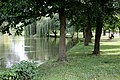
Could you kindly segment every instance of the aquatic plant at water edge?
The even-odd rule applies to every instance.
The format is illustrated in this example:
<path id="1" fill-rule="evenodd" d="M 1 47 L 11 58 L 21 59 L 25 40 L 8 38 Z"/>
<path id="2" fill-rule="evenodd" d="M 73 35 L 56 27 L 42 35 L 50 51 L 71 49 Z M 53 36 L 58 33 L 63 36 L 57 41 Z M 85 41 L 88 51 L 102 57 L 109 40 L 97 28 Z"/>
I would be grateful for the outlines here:
<path id="1" fill-rule="evenodd" d="M 1 73 L 0 74 L 0 79 L 5 80 L 32 80 L 37 74 L 37 69 L 36 71 L 37 65 L 37 63 L 28 61 L 21 61 L 21 62 L 12 66 L 12 68 L 6 70 Z"/>

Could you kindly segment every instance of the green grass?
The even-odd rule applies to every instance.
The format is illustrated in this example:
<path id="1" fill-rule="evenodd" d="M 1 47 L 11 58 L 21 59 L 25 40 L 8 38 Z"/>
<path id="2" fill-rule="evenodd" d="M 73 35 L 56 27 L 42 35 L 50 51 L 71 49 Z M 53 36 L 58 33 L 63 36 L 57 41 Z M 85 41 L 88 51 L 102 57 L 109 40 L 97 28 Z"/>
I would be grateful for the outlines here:
<path id="1" fill-rule="evenodd" d="M 106 38 L 102 37 L 101 43 L 101 47 L 100 51 L 101 55 L 97 56 L 89 55 L 92 54 L 93 48 L 93 43 L 92 43 L 88 46 L 83 46 L 83 43 L 79 43 L 68 51 L 67 54 L 67 56 L 68 62 L 64 63 L 59 62 L 55 62 L 55 59 L 49 61 L 43 64 L 38 67 L 38 75 L 35 80 L 120 80 L 120 38 L 116 37 L 115 39 L 109 40 Z M 2 71 L 7 70 L 5 69 L 0 69 L 0 75 Z"/>
<path id="2" fill-rule="evenodd" d="M 96 56 L 88 55 L 92 53 L 93 49 L 93 44 L 89 44 L 91 45 L 86 47 L 81 43 L 79 43 L 70 50 L 67 53 L 68 57 L 68 61 L 67 63 L 53 62 L 52 60 L 45 63 L 41 65 L 38 69 L 39 73 L 37 78 L 35 79 L 38 80 L 120 80 L 120 41 L 119 43 L 120 38 L 115 38 L 117 39 L 109 40 L 101 40 L 101 54 L 100 56 Z"/>

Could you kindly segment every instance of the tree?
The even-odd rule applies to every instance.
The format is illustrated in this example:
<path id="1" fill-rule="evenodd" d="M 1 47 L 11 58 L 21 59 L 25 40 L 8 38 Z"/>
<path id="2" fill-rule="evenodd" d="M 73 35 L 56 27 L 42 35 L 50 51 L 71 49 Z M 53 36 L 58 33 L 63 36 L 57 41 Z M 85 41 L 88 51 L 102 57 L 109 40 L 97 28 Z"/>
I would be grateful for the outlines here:
<path id="1" fill-rule="evenodd" d="M 66 32 L 65 34 L 66 24 L 66 20 L 64 7 L 61 7 L 58 12 L 59 13 L 60 23 L 60 38 L 59 51 L 59 56 L 58 60 L 61 61 L 66 61 L 67 60 L 66 53 L 65 40 Z"/>
<path id="2" fill-rule="evenodd" d="M 58 60 L 61 61 L 65 61 L 67 60 L 66 53 L 65 40 L 66 20 L 66 15 L 68 11 L 68 14 L 71 10 L 74 11 L 74 6 L 79 3 L 79 4 L 82 3 L 78 0 L 73 1 L 71 0 L 61 0 L 63 1 L 59 0 L 20 0 L 22 1 L 16 0 L 6 0 L 4 4 L 4 7 L 3 5 L 1 10 L 0 8 L 1 16 L 2 14 L 1 19 L 5 20 L 3 21 L 8 21 L 10 25 L 12 25 L 11 29 L 12 28 L 15 28 L 16 30 L 17 35 L 19 35 L 23 30 L 23 26 L 27 25 L 31 23 L 35 20 L 37 20 L 41 18 L 41 16 L 48 16 L 53 17 L 51 16 L 55 13 L 58 13 L 59 14 L 60 26 L 60 39 L 59 52 L 59 56 Z M 19 24 L 20 22 L 24 24 L 23 25 L 18 27 L 16 27 L 16 24 Z"/>
<path id="3" fill-rule="evenodd" d="M 84 45 L 87 46 L 89 45 L 89 42 L 91 42 L 92 35 L 92 31 L 91 30 L 93 22 L 92 18 L 94 17 L 92 9 L 92 6 L 88 3 L 90 2 L 86 2 L 86 11 L 85 9 L 87 20 L 85 30 L 85 38 Z"/>
<path id="4" fill-rule="evenodd" d="M 107 0 L 101 1 L 103 0 L 97 0 L 99 1 L 95 1 L 96 9 L 98 12 L 97 11 L 96 24 L 96 29 L 95 42 L 93 54 L 95 55 L 99 55 L 100 53 L 100 40 L 103 26 L 103 21 L 105 17 L 105 16 L 109 15 L 109 16 L 113 14 L 114 14 L 115 10 L 114 6 L 113 5 L 113 1 L 111 0 Z"/>
<path id="5" fill-rule="evenodd" d="M 21 22 L 25 25 L 27 25 L 33 21 L 30 20 L 35 19 L 36 19 L 42 16 L 47 16 L 45 15 L 52 16 L 53 13 L 57 13 L 59 14 L 60 24 L 60 40 L 59 55 L 59 60 L 62 61 L 66 61 L 66 56 L 65 51 L 66 53 L 65 44 L 65 30 L 66 24 L 65 9 L 63 4 L 65 4 L 65 0 L 61 1 L 51 0 L 40 0 L 42 1 L 34 0 L 30 0 L 18 1 L 14 0 L 10 1 L 12 0 L 7 0 L 4 5 L 3 7 L 2 5 L 2 9 L 0 9 L 2 13 L 1 13 L 3 17 L 0 17 L 5 20 L 3 21 L 9 21 L 7 22 L 11 25 L 12 24 L 14 24 L 13 28 L 15 28 L 16 30 L 17 35 L 19 35 L 19 32 L 20 34 L 23 29 L 24 28 L 20 27 L 17 28 L 16 25 L 17 23 L 18 25 L 20 21 Z M 7 27 L 9 28 L 8 25 Z M 22 28 L 22 30 L 20 29 Z"/>

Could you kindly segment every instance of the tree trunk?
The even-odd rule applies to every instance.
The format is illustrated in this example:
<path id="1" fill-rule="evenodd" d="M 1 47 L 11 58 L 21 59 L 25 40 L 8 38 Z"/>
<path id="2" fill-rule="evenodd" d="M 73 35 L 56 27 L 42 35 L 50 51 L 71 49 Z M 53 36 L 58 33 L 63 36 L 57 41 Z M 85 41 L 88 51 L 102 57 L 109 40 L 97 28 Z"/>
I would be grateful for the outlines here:
<path id="1" fill-rule="evenodd" d="M 89 21 L 88 20 L 87 27 L 85 29 L 85 37 L 84 46 L 88 46 L 90 42 L 93 42 L 91 41 L 92 35 L 91 26 Z"/>
<path id="2" fill-rule="evenodd" d="M 72 40 L 74 36 L 74 33 L 72 33 L 71 36 Z"/>
<path id="3" fill-rule="evenodd" d="M 100 40 L 102 31 L 103 23 L 101 15 L 100 17 L 99 15 L 96 21 L 96 29 L 95 42 L 94 48 L 93 55 L 99 55 L 100 53 Z"/>
<path id="4" fill-rule="evenodd" d="M 77 29 L 77 40 L 80 38 L 78 37 L 79 35 L 78 36 L 79 32 Z"/>
<path id="5" fill-rule="evenodd" d="M 92 33 L 92 29 L 90 29 L 90 34 L 92 40 L 93 34 Z"/>
<path id="6" fill-rule="evenodd" d="M 36 34 L 36 22 L 33 22 L 31 25 L 31 34 L 34 35 Z"/>
<path id="7" fill-rule="evenodd" d="M 85 30 L 83 26 L 83 38 L 85 38 Z"/>
<path id="8" fill-rule="evenodd" d="M 57 32 L 58 31 L 54 30 L 52 31 L 55 37 L 56 39 L 57 37 Z"/>
<path id="9" fill-rule="evenodd" d="M 107 35 L 106 34 L 106 30 L 104 28 L 103 32 L 103 36 Z"/>
<path id="10" fill-rule="evenodd" d="M 89 10 L 91 9 L 87 8 L 87 25 L 85 29 L 85 37 L 84 46 L 88 46 L 89 44 L 90 41 L 91 43 L 91 37 L 92 39 L 91 34 L 91 26 L 90 19 L 91 21 Z"/>
<path id="11" fill-rule="evenodd" d="M 90 29 L 89 28 L 91 27 L 87 26 L 85 30 L 85 37 L 84 46 L 88 46 L 89 44 L 89 42 L 91 37 L 90 33 Z"/>
<path id="12" fill-rule="evenodd" d="M 59 56 L 58 61 L 62 61 L 63 62 L 67 60 L 66 53 L 66 49 L 65 40 L 66 32 L 65 34 L 66 26 L 66 20 L 64 8 L 60 8 L 59 11 L 60 27 L 60 37 L 59 50 Z"/>
<path id="13" fill-rule="evenodd" d="M 109 29 L 109 34 L 108 38 L 110 38 L 110 31 Z"/>

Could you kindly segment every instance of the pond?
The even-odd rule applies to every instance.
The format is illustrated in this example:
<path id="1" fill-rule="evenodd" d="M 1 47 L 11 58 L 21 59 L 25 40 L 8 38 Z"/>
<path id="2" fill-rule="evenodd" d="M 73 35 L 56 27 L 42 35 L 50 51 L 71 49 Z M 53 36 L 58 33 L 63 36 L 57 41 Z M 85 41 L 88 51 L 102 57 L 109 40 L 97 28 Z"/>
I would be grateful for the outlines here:
<path id="1" fill-rule="evenodd" d="M 59 47 L 59 38 L 55 39 L 56 38 L 43 38 L 27 37 L 20 36 L 18 37 L 19 36 L 13 37 L 15 36 L 9 36 L 6 34 L 1 36 L 0 37 L 0 67 L 2 68 L 6 68 L 10 67 L 14 64 L 19 62 L 23 60 L 32 60 L 38 62 L 40 64 L 44 63 L 44 62 L 53 58 L 57 56 Z M 70 40 L 72 39 L 66 39 L 67 50 L 70 49 L 73 45 L 72 41 Z"/>

